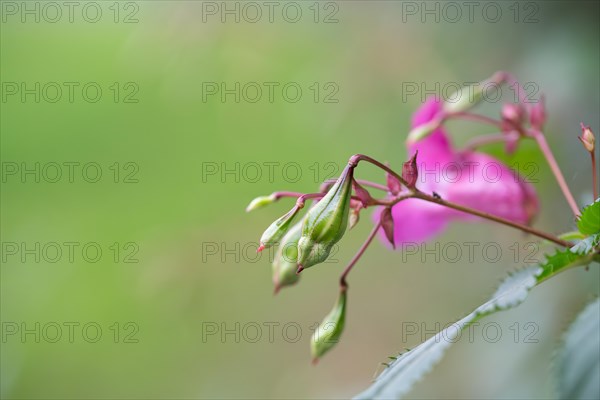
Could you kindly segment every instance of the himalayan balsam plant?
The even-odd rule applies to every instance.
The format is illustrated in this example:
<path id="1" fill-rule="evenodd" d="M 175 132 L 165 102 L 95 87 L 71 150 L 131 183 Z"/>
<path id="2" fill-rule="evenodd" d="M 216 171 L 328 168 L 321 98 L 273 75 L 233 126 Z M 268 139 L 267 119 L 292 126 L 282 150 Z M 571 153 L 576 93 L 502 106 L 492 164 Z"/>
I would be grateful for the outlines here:
<path id="1" fill-rule="evenodd" d="M 532 288 L 566 270 L 578 266 L 588 267 L 591 263 L 600 261 L 600 209 L 595 154 L 595 137 L 590 127 L 581 124 L 582 151 L 590 154 L 593 180 L 592 186 L 595 202 L 581 208 L 575 200 L 546 140 L 543 131 L 546 115 L 543 98 L 537 103 L 528 103 L 518 82 L 508 73 L 498 72 L 489 79 L 463 89 L 444 102 L 431 97 L 415 112 L 406 144 L 410 158 L 398 173 L 383 163 L 363 154 L 352 155 L 338 180 L 325 181 L 317 193 L 276 192 L 253 200 L 246 209 L 251 211 L 284 198 L 296 198 L 294 207 L 271 224 L 263 233 L 258 251 L 277 246 L 272 270 L 276 294 L 281 288 L 297 283 L 301 272 L 318 265 L 327 259 L 333 246 L 340 241 L 346 232 L 358 223 L 361 211 L 373 207 L 374 228 L 340 275 L 338 297 L 333 308 L 314 332 L 310 345 L 314 362 L 335 346 L 344 330 L 348 291 L 347 276 L 377 235 L 393 249 L 409 242 L 426 242 L 441 232 L 451 221 L 488 222 L 506 225 L 557 246 L 553 253 L 546 256 L 544 262 L 519 269 L 505 280 L 489 300 L 457 322 L 415 348 L 392 357 L 384 370 L 358 398 L 399 398 L 438 361 L 454 340 L 440 340 L 457 337 L 466 326 L 492 313 L 514 307 L 522 302 Z M 477 149 L 485 144 L 503 142 L 507 153 L 514 153 L 523 139 L 535 141 L 553 173 L 577 224 L 577 230 L 557 235 L 533 228 L 532 222 L 539 209 L 538 199 L 533 186 L 499 161 Z M 566 398 L 598 398 L 598 344 L 600 304 L 598 299 L 581 313 L 567 333 L 560 361 L 560 396 Z M 487 89 L 507 83 L 518 88 L 518 101 L 504 104 L 498 120 L 471 111 L 483 100 Z M 498 133 L 473 138 L 462 150 L 453 146 L 445 129 L 446 121 L 467 120 L 492 126 Z M 385 184 L 358 179 L 356 172 L 361 162 L 373 164 L 385 172 Z M 439 165 L 455 168 L 457 180 L 441 179 L 430 171 L 440 171 Z M 495 164 L 498 179 L 486 179 L 485 167 Z M 301 212 L 306 206 L 307 212 L 301 216 Z"/>

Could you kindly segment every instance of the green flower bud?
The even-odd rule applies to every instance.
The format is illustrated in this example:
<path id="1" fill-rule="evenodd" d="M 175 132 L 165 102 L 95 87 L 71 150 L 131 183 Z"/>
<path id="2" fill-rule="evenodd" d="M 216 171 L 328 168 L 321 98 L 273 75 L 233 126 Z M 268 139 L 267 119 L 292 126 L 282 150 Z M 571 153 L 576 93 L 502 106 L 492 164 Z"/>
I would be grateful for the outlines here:
<path id="1" fill-rule="evenodd" d="M 273 203 L 278 200 L 277 199 L 274 195 L 275 194 L 272 194 L 268 196 L 261 196 L 257 197 L 250 202 L 250 203 L 246 208 L 246 212 L 249 212 L 259 208 L 261 208 L 272 203 Z"/>
<path id="2" fill-rule="evenodd" d="M 338 242 L 343 236 L 347 226 L 352 190 L 352 184 L 354 165 L 348 165 L 336 182 L 319 202 L 309 210 L 304 220 L 301 237 L 298 244 L 298 272 L 326 260 L 334 244 Z"/>
<path id="3" fill-rule="evenodd" d="M 301 236 L 302 223 L 300 222 L 290 228 L 283 238 L 276 252 L 272 266 L 273 276 L 273 282 L 275 286 L 275 294 L 277 294 L 282 287 L 293 285 L 299 280 L 300 276 L 296 274 L 297 264 L 297 258 L 298 252 L 297 247 L 298 241 Z"/>
<path id="4" fill-rule="evenodd" d="M 428 136 L 440 126 L 442 122 L 442 117 L 439 118 L 435 118 L 428 122 L 417 126 L 410 131 L 407 138 L 407 143 L 409 144 L 414 143 L 418 141 L 423 139 Z"/>
<path id="5" fill-rule="evenodd" d="M 346 308 L 346 290 L 343 289 L 340 293 L 336 302 L 333 308 L 320 324 L 313 334 L 311 340 L 311 353 L 313 358 L 313 362 L 315 362 L 338 343 L 344 328 Z"/>
<path id="6" fill-rule="evenodd" d="M 485 94 L 490 88 L 497 87 L 505 80 L 505 74 L 498 72 L 488 79 L 475 84 L 466 86 L 449 96 L 447 100 L 444 102 L 443 109 L 448 114 L 464 112 L 475 106 L 483 99 Z"/>
<path id="7" fill-rule="evenodd" d="M 272 223 L 264 232 L 260 239 L 260 245 L 256 252 L 262 251 L 263 249 L 271 247 L 279 242 L 288 230 L 294 218 L 300 209 L 298 206 L 294 206 L 290 211 Z"/>

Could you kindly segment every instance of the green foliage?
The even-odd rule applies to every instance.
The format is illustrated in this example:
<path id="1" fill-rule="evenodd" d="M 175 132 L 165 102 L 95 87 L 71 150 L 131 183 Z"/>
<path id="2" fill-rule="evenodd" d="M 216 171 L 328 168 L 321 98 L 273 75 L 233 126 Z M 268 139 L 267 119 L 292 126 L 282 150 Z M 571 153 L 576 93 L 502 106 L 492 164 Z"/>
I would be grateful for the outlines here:
<path id="1" fill-rule="evenodd" d="M 593 235 L 595 236 L 585 239 L 570 249 L 562 250 L 557 250 L 555 254 L 550 256 L 546 256 L 546 260 L 542 265 L 541 263 L 542 270 L 540 274 L 537 278 L 537 284 L 569 268 L 588 265 L 594 260 L 599 261 L 598 254 L 594 253 L 594 247 L 589 242 L 591 238 L 597 245 L 598 235 Z"/>
<path id="2" fill-rule="evenodd" d="M 559 356 L 559 384 L 558 391 L 561 399 L 600 399 L 600 382 L 597 377 L 600 370 L 600 342 L 598 337 L 600 329 L 600 299 L 596 299 L 593 303 L 589 304 L 579 315 L 569 329 L 564 340 L 564 347 Z"/>
<path id="3" fill-rule="evenodd" d="M 357 396 L 358 399 L 382 399 L 399 398 L 407 393 L 416 382 L 426 373 L 442 358 L 445 351 L 451 344 L 457 341 L 461 332 L 468 324 L 476 321 L 482 317 L 497 311 L 511 308 L 521 303 L 526 297 L 529 291 L 536 283 L 536 277 L 542 270 L 538 267 L 530 267 L 518 271 L 509 277 L 501 284 L 492 298 L 469 314 L 449 327 L 443 330 L 409 352 L 398 355 L 396 359 L 390 363 L 389 367 L 380 374 L 370 388 Z"/>
<path id="4" fill-rule="evenodd" d="M 595 200 L 595 202 L 588 206 L 583 209 L 577 225 L 579 230 L 583 234 L 588 235 L 600 233 L 600 198 Z"/>

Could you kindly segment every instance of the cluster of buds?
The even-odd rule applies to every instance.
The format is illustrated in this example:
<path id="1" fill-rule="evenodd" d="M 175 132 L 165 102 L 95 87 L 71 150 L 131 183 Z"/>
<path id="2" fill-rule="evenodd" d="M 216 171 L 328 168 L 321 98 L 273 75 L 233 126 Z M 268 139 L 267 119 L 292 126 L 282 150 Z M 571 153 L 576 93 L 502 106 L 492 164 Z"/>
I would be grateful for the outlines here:
<path id="1" fill-rule="evenodd" d="M 361 211 L 372 206 L 384 206 L 377 228 L 381 227 L 389 241 L 393 244 L 393 221 L 390 208 L 402 195 L 416 190 L 417 173 L 416 154 L 404 164 L 402 176 L 398 175 L 388 167 L 366 156 L 356 155 L 352 157 L 337 180 L 324 182 L 318 193 L 305 194 L 290 192 L 276 192 L 268 196 L 260 196 L 251 201 L 246 210 L 251 211 L 273 203 L 284 197 L 296 197 L 296 202 L 292 209 L 270 224 L 261 236 L 258 251 L 272 247 L 277 247 L 272 266 L 272 277 L 276 294 L 284 287 L 293 285 L 298 282 L 302 271 L 326 261 L 334 245 L 339 242 L 347 231 L 357 224 Z M 315 361 L 335 345 L 343 330 L 346 309 L 347 287 L 345 279 L 349 269 L 342 275 L 339 296 L 333 309 L 316 330 L 311 342 L 311 352 Z M 357 180 L 354 175 L 358 162 L 363 160 L 371 162 L 386 170 L 388 186 L 379 185 L 372 182 Z M 386 192 L 382 199 L 375 199 L 365 186 L 371 186 Z M 308 200 L 315 202 L 302 217 L 298 217 Z M 355 259 L 349 266 L 354 265 Z"/>

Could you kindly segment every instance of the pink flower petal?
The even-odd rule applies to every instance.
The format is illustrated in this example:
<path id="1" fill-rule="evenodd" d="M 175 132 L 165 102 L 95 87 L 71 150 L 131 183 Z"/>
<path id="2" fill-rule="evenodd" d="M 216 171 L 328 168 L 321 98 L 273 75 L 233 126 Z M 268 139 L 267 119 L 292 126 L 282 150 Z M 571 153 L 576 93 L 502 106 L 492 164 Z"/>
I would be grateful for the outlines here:
<path id="1" fill-rule="evenodd" d="M 520 223 L 527 223 L 537 211 L 538 207 L 537 198 L 532 187 L 513 171 L 497 159 L 482 153 L 463 153 L 461 156 L 463 168 L 460 180 L 447 183 L 442 197 L 449 201 Z M 453 214 L 462 219 L 473 219 L 467 214 L 458 211 Z"/>
<path id="2" fill-rule="evenodd" d="M 411 157 L 417 150 L 419 151 L 418 160 L 419 165 L 423 164 L 446 163 L 451 161 L 453 157 L 453 151 L 451 143 L 444 129 L 440 127 L 432 132 L 429 136 L 419 141 L 408 146 L 408 151 L 407 158 Z M 436 100 L 435 97 L 431 97 L 420 107 L 414 115 L 412 121 L 412 128 L 416 127 L 430 121 L 441 111 L 442 107 L 441 101 Z"/>
<path id="3" fill-rule="evenodd" d="M 417 161 L 419 172 L 417 187 L 421 190 L 428 193 L 436 192 L 446 200 L 521 223 L 529 223 L 540 207 L 533 187 L 500 161 L 486 154 L 474 152 L 455 152 L 444 129 L 440 127 L 424 139 L 408 146 L 408 157 L 412 156 L 415 151 L 419 152 Z M 443 231 L 449 221 L 456 219 L 466 221 L 480 220 L 477 217 L 418 199 L 408 199 L 397 204 L 391 209 L 394 223 L 394 236 L 397 247 L 401 248 L 402 244 L 423 242 L 431 239 Z M 441 111 L 442 103 L 434 98 L 429 98 L 417 111 L 413 117 L 413 127 L 429 122 Z M 377 210 L 373 218 L 378 221 L 381 210 Z M 388 242 L 382 232 L 383 243 Z"/>

